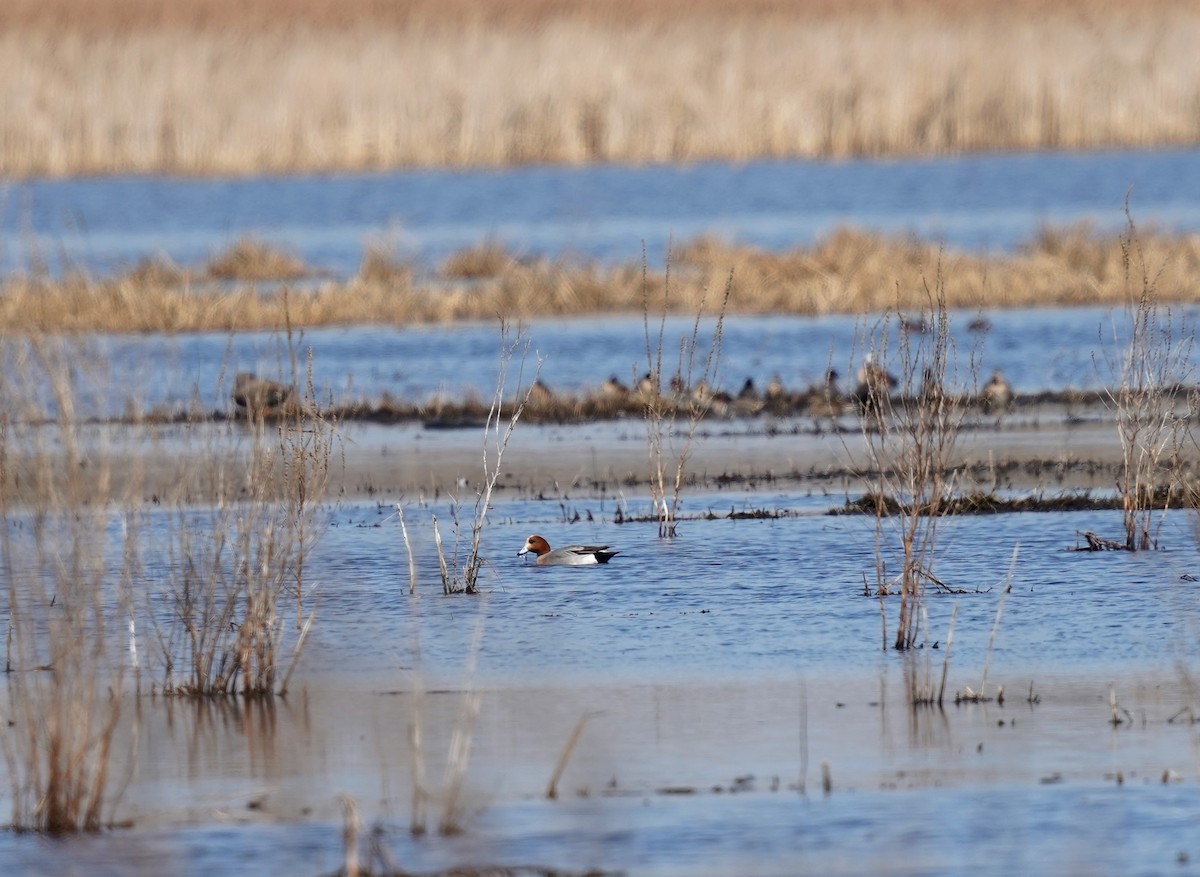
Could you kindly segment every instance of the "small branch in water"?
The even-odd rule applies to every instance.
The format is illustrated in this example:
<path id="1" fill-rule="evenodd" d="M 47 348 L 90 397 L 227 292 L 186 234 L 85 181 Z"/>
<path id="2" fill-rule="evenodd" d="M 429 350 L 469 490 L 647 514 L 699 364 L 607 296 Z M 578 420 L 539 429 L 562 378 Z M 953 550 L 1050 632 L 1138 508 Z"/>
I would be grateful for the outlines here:
<path id="1" fill-rule="evenodd" d="M 557 799 L 557 784 L 575 747 L 580 739 L 587 721 L 592 714 L 585 712 L 581 716 L 574 728 L 563 750 L 560 755 L 547 788 L 546 796 L 550 799 Z"/>

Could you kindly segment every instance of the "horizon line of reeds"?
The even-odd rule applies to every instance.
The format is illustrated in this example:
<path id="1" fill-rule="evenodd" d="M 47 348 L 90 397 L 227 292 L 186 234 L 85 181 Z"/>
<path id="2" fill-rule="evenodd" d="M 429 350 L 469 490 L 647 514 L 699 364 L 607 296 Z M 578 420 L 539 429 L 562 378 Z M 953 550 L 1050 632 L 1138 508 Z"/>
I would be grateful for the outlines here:
<path id="1" fill-rule="evenodd" d="M 702 237 L 673 248 L 666 269 L 647 270 L 639 261 L 613 265 L 562 258 L 521 258 L 488 241 L 450 255 L 432 274 L 378 249 L 368 249 L 355 276 L 343 279 L 325 276 L 285 250 L 251 239 L 240 240 L 199 268 L 188 269 L 160 260 L 146 260 L 123 274 L 97 278 L 69 269 L 59 278 L 44 272 L 0 277 L 0 322 L 11 332 L 173 332 L 281 329 L 285 312 L 294 327 L 370 324 L 410 325 L 493 319 L 498 313 L 510 319 L 641 312 L 646 295 L 661 300 L 670 270 L 670 314 L 694 314 L 703 310 L 706 292 L 731 285 L 727 312 L 809 315 L 878 313 L 891 309 L 919 311 L 925 304 L 922 274 L 939 261 L 943 267 L 947 308 L 976 310 L 1130 304 L 1121 237 L 1081 225 L 1044 229 L 1014 253 L 952 253 L 933 242 L 842 227 L 810 245 L 779 252 Z M 1162 267 L 1156 278 L 1157 299 L 1165 304 L 1200 301 L 1200 234 L 1181 235 L 1150 230 L 1139 235 L 1146 262 Z"/>
<path id="2" fill-rule="evenodd" d="M 1185 0 L 1152 0 L 1132 6 L 1104 0 L 1048 4 L 907 0 L 903 3 L 761 0 L 668 0 L 468 2 L 336 0 L 182 0 L 168 4 L 123 0 L 94 2 L 10 0 L 0 10 L 0 175 L 26 176 L 146 172 L 211 175 L 422 167 L 506 166 L 531 163 L 687 162 L 720 159 L 872 156 L 973 151 L 1191 145 L 1200 140 L 1200 9 Z"/>

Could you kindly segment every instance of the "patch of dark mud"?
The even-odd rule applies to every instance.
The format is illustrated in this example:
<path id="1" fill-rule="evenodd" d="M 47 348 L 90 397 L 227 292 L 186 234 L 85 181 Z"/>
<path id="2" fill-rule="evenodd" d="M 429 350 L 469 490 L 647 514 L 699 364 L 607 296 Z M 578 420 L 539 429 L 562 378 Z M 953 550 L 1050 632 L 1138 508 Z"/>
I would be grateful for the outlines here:
<path id="1" fill-rule="evenodd" d="M 1019 497 L 1002 497 L 995 494 L 978 492 L 942 500 L 934 512 L 940 515 L 984 515 L 1024 512 L 1086 511 L 1119 509 L 1123 506 L 1119 496 L 1094 495 L 1089 491 L 1069 491 L 1054 496 L 1034 495 Z M 879 515 L 888 516 L 904 513 L 930 514 L 929 507 L 917 508 L 903 504 L 893 496 L 868 493 L 853 499 L 847 499 L 843 505 L 829 510 L 829 515 Z"/>

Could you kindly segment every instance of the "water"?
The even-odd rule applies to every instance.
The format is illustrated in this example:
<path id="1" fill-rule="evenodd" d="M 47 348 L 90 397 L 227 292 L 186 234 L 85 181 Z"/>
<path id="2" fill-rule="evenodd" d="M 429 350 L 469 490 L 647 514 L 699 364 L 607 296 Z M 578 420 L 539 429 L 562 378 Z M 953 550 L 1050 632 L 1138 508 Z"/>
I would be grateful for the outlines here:
<path id="1" fill-rule="evenodd" d="M 439 397 L 460 400 L 469 394 L 488 399 L 494 391 L 502 339 L 495 323 L 401 328 L 368 326 L 307 330 L 297 335 L 296 347 L 302 371 L 311 349 L 318 400 L 378 402 L 384 393 L 413 403 Z M 203 333 L 174 336 L 110 335 L 87 340 L 89 357 L 105 365 L 92 368 L 83 383 L 89 395 L 78 403 L 89 413 L 120 414 L 130 410 L 183 409 L 196 399 L 204 410 L 227 409 L 233 374 L 243 370 L 274 377 L 291 374 L 285 342 L 277 334 L 248 332 L 235 334 Z M 1116 354 L 1126 342 L 1130 325 L 1127 313 L 1097 308 L 986 312 L 992 328 L 985 334 L 967 331 L 975 312 L 952 314 L 957 354 L 947 385 L 968 391 L 987 382 L 993 368 L 1000 368 L 1019 393 L 1116 385 Z M 761 391 L 776 372 L 790 389 L 801 389 L 819 381 L 831 365 L 843 375 L 842 390 L 850 391 L 873 319 L 839 315 L 816 317 L 738 315 L 726 318 L 717 384 L 735 393 L 747 377 L 753 378 Z M 647 367 L 645 327 L 640 316 L 533 321 L 521 327 L 530 345 L 523 373 L 527 383 L 540 357 L 540 379 L 557 392 L 578 394 L 596 391 L 610 374 L 631 385 Z M 666 322 L 664 372 L 674 373 L 679 339 L 691 338 L 693 319 L 673 318 Z M 1177 326 L 1195 326 L 1200 307 L 1179 307 Z M 519 362 L 510 368 L 509 392 L 515 391 Z M 709 341 L 711 324 L 702 328 L 702 352 Z M 657 323 L 652 324 L 652 339 L 657 345 Z"/>
<path id="2" fill-rule="evenodd" d="M 111 835 L 54 842 L 19 836 L 0 837 L 0 873 L 217 874 L 265 868 L 279 874 L 328 875 L 342 862 L 337 793 L 351 794 L 399 864 L 422 872 L 474 863 L 597 868 L 640 874 L 861 873 L 863 868 L 895 874 L 1104 872 L 1115 864 L 1133 873 L 1195 872 L 1195 731 L 1177 715 L 1196 698 L 1183 673 L 1198 661 L 1196 585 L 1181 577 L 1197 569 L 1191 512 L 1168 515 L 1161 552 L 1070 553 L 1078 529 L 1114 531 L 1117 512 L 1029 514 L 951 519 L 942 528 L 937 574 L 964 594 L 929 593 L 926 647 L 905 657 L 882 648 L 879 600 L 861 596 L 863 574 L 875 563 L 871 520 L 821 515 L 822 502 L 810 496 L 728 492 L 690 495 L 688 508 L 768 507 L 798 512 L 779 520 L 688 520 L 677 541 L 658 541 L 652 524 L 612 524 L 613 501 L 581 495 L 571 501 L 594 520 L 563 524 L 558 502 L 520 499 L 498 503 L 481 546 L 488 560 L 479 597 L 441 595 L 428 515 L 450 519 L 445 504 L 408 509 L 421 591 L 410 597 L 399 525 L 384 502 L 332 506 L 306 576 L 318 619 L 288 700 L 271 705 L 143 701 L 135 743 L 128 704 L 115 751 L 137 750 L 138 769 L 117 813 L 137 826 Z M 406 831 L 412 778 L 407 726 L 422 721 L 431 784 L 441 788 L 445 750 L 470 687 L 480 691 L 460 836 L 412 838 Z M 514 555 L 530 530 L 562 541 L 611 543 L 622 552 L 604 568 L 536 568 Z M 958 607 L 947 692 L 978 689 L 987 663 L 990 693 L 1005 685 L 1007 702 L 918 710 L 909 709 L 912 687 L 939 678 L 951 611 Z M 148 581 L 162 581 L 165 518 L 150 511 L 145 518 Z M 552 803 L 543 799 L 547 780 L 571 730 L 585 713 L 589 718 Z M 1109 681 L 1129 721 L 1110 725 Z M 820 763 L 829 763 L 834 791 L 821 793 Z M 884 601 L 891 626 L 899 604 Z M 1001 595 L 1010 566 L 1012 591 Z"/>
<path id="3" fill-rule="evenodd" d="M 376 242 L 430 267 L 453 251 L 491 238 L 521 254 L 576 255 L 608 261 L 638 261 L 644 244 L 652 261 L 660 264 L 669 243 L 709 233 L 778 250 L 810 242 L 844 224 L 885 232 L 912 232 L 956 248 L 1007 250 L 1032 237 L 1040 225 L 1090 221 L 1103 231 L 1122 228 L 1127 194 L 1138 224 L 1176 230 L 1200 230 L 1200 150 L 976 155 L 950 158 L 880 161 L 719 163 L 676 166 L 572 168 L 544 167 L 478 171 L 431 171 L 218 180 L 124 177 L 8 183 L 0 192 L 0 273 L 28 269 L 35 252 L 55 271 L 74 266 L 106 274 L 160 253 L 186 265 L 201 262 L 247 234 L 292 248 L 315 266 L 343 277 L 357 270 L 364 246 Z"/>
<path id="4" fill-rule="evenodd" d="M 1027 514 L 947 520 L 942 528 L 937 574 L 964 593 L 929 593 L 922 648 L 904 657 L 886 649 L 899 604 L 861 596 L 875 562 L 872 521 L 821 514 L 842 498 L 762 490 L 685 493 L 684 512 L 719 516 L 682 522 L 679 540 L 658 541 L 653 524 L 613 524 L 616 497 L 579 491 L 565 502 L 591 521 L 566 524 L 559 503 L 520 495 L 496 503 L 483 536 L 483 596 L 441 596 L 428 514 L 451 520 L 446 503 L 408 506 L 421 592 L 409 596 L 406 555 L 389 497 L 331 506 L 306 575 L 317 620 L 286 701 L 187 704 L 125 697 L 113 771 L 131 781 L 115 814 L 135 828 L 61 841 L 0 834 L 0 874 L 332 874 L 343 862 L 338 792 L 352 795 L 399 865 L 422 872 L 462 865 L 526 864 L 658 874 L 1198 873 L 1196 733 L 1180 711 L 1196 705 L 1197 562 L 1191 512 L 1167 516 L 1161 552 L 1088 554 L 1069 551 L 1081 529 L 1116 535 L 1118 512 Z M 775 248 L 808 241 L 840 224 L 916 232 L 974 249 L 1011 249 L 1044 222 L 1092 221 L 1116 229 L 1127 189 L 1139 223 L 1200 229 L 1200 151 L 975 157 L 950 160 L 403 174 L 233 181 L 110 179 L 10 184 L 3 205 L 3 271 L 26 267 L 31 242 L 56 264 L 111 271 L 159 250 L 191 263 L 249 232 L 290 246 L 335 275 L 354 271 L 364 244 L 378 237 L 426 264 L 490 236 L 517 250 L 624 260 L 708 230 Z M 352 328 L 304 332 L 320 392 L 337 400 L 492 391 L 500 338 L 493 324 L 445 328 Z M 223 407 L 233 371 L 286 372 L 287 353 L 273 334 L 87 338 L 107 370 L 89 375 L 81 413 L 115 413 L 153 405 Z M 1101 310 L 994 312 L 979 364 L 984 373 L 999 366 L 1022 392 L 1112 383 L 1091 357 L 1120 345 L 1123 318 Z M 731 317 L 723 357 L 726 387 L 779 372 L 790 387 L 816 380 L 830 364 L 848 375 L 860 354 L 858 319 Z M 641 320 L 617 318 L 533 322 L 526 329 L 551 387 L 575 393 L 646 367 Z M 443 789 L 445 755 L 470 688 L 480 691 L 459 836 L 407 834 L 413 778 L 409 726 L 421 722 L 430 785 Z M 530 531 L 563 541 L 611 543 L 622 553 L 603 569 L 536 569 L 514 555 Z M 1004 684 L 1007 701 L 913 711 L 912 691 L 938 678 L 955 609 L 948 692 Z M 165 515 L 145 509 L 146 581 L 160 587 L 171 569 Z M 589 716 L 552 803 L 543 797 L 558 756 L 581 716 Z M 728 520 L 729 507 L 793 511 L 781 520 Z M 623 431 L 619 424 L 561 431 L 562 444 Z M 977 343 L 956 313 L 960 352 Z M 670 320 L 667 339 L 691 333 L 689 320 Z M 134 606 L 140 630 L 149 631 L 148 599 Z M 353 437 L 364 442 L 397 440 L 363 428 Z M 820 763 L 829 764 L 833 791 L 821 793 Z M 647 498 L 623 497 L 630 512 L 647 512 Z M 441 434 L 429 442 L 478 442 L 465 434 Z M 1110 681 L 1123 721 L 1111 725 Z M 154 440 L 189 442 L 169 428 Z"/>

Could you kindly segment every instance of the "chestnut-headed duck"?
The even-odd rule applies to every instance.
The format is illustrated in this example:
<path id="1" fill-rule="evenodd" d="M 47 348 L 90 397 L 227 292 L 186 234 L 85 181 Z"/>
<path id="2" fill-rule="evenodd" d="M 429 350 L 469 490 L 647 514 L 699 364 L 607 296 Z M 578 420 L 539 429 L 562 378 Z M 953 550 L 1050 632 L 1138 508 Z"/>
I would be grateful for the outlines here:
<path id="1" fill-rule="evenodd" d="M 530 535 L 522 548 L 518 553 L 518 557 L 531 553 L 536 555 L 536 565 L 566 565 L 570 566 L 604 564 L 619 552 L 611 549 L 607 545 L 598 546 L 573 545 L 552 550 L 546 539 L 539 535 Z"/>

